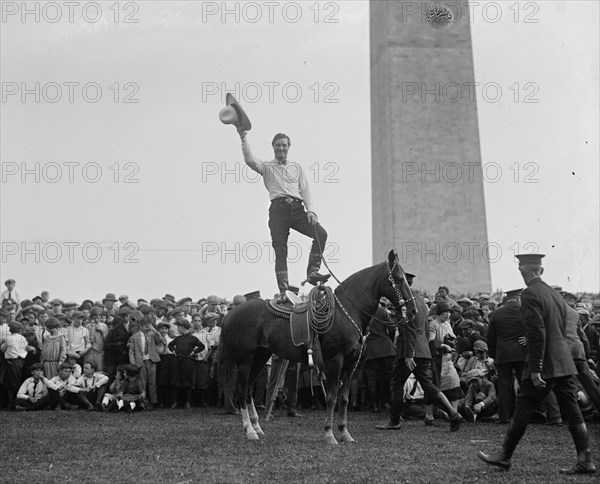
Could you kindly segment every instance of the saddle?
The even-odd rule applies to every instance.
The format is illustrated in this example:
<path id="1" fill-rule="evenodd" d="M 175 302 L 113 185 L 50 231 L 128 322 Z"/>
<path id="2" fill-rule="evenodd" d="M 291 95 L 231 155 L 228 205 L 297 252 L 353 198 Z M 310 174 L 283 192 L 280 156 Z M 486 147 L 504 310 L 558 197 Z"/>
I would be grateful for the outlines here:
<path id="1" fill-rule="evenodd" d="M 298 347 L 306 347 L 309 358 L 309 366 L 313 367 L 312 359 L 317 366 L 323 366 L 324 364 L 319 341 L 318 336 L 311 328 L 308 311 L 311 298 L 305 301 L 300 300 L 296 297 L 297 303 L 293 302 L 289 294 L 288 301 L 284 303 L 280 303 L 275 299 L 265 299 L 265 305 L 268 311 L 281 318 L 289 320 L 289 326 L 291 339 L 294 345 Z M 319 289 L 313 288 L 311 292 Z"/>

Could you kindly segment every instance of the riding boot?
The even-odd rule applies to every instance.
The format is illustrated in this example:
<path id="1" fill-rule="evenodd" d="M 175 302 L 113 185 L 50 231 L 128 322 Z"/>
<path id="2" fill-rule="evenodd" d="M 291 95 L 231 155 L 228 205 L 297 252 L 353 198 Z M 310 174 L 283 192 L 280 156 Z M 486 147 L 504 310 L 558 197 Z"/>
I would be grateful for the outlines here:
<path id="1" fill-rule="evenodd" d="M 587 429 L 585 423 L 581 423 L 581 424 L 568 426 L 577 450 L 577 462 L 573 467 L 566 469 L 560 469 L 560 473 L 571 475 L 576 474 L 591 474 L 595 473 L 596 469 L 591 457 L 591 453 L 589 447 L 589 441 Z"/>
<path id="2" fill-rule="evenodd" d="M 276 276 L 278 287 L 280 292 L 283 296 L 288 289 L 288 273 L 287 269 L 279 271 L 276 271 Z"/>
<path id="3" fill-rule="evenodd" d="M 511 424 L 505 436 L 505 438 L 501 448 L 497 451 L 490 454 L 479 451 L 477 455 L 479 458 L 487 463 L 508 471 L 511 466 L 511 459 L 514 451 L 525 431 L 527 424 L 527 420 L 523 422 L 517 422 L 515 419 Z"/>
<path id="4" fill-rule="evenodd" d="M 318 249 L 314 247 L 316 240 L 313 244 L 309 258 L 307 269 L 307 280 L 311 285 L 316 285 L 320 282 L 326 283 L 329 278 L 330 274 L 323 275 L 318 273 L 321 266 L 322 261 L 322 257 Z"/>

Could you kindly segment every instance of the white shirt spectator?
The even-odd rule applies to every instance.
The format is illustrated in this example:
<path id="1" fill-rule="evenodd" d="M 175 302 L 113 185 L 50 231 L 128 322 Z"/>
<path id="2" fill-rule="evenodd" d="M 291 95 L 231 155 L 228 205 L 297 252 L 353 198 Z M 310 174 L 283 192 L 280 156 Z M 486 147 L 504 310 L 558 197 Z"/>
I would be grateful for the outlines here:
<path id="1" fill-rule="evenodd" d="M 6 300 L 10 299 L 13 301 L 20 307 L 21 299 L 19 295 L 16 290 L 9 291 L 7 290 L 3 292 L 2 292 L 0 296 L 0 302 Z"/>
<path id="2" fill-rule="evenodd" d="M 2 349 L 5 354 L 5 359 L 11 359 L 22 358 L 24 359 L 27 355 L 27 351 L 28 343 L 25 337 L 20 334 L 16 333 L 14 334 L 9 334 L 5 341 L 2 345 Z"/>
<path id="3" fill-rule="evenodd" d="M 82 326 L 76 327 L 72 325 L 62 329 L 62 332 L 67 341 L 67 352 L 75 352 L 81 355 L 85 354 L 91 346 L 88 329 Z"/>
<path id="4" fill-rule="evenodd" d="M 36 384 L 34 377 L 30 377 L 25 380 L 21 386 L 18 391 L 17 398 L 25 399 L 28 400 L 30 396 L 38 400 L 48 395 L 48 388 L 42 377 Z"/>
<path id="5" fill-rule="evenodd" d="M 99 388 L 104 384 L 108 383 L 109 379 L 105 374 L 95 372 L 92 377 L 88 377 L 84 375 L 80 376 L 76 381 L 76 385 L 81 388 Z"/>
<path id="6" fill-rule="evenodd" d="M 76 384 L 76 378 L 71 374 L 66 380 L 62 380 L 60 376 L 56 376 L 49 380 L 44 377 L 44 380 L 49 389 L 58 391 L 64 389 L 72 393 L 80 393 L 80 388 Z"/>

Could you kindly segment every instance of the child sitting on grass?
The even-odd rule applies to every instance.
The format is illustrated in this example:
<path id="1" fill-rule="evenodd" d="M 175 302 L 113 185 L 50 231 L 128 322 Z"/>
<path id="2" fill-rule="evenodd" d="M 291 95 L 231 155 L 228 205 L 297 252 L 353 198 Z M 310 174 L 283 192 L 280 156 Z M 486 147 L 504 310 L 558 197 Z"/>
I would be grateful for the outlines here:
<path id="1" fill-rule="evenodd" d="M 474 369 L 467 372 L 468 389 L 467 394 L 464 400 L 464 406 L 462 406 L 461 412 L 468 422 L 475 422 L 477 418 L 486 417 L 491 417 L 497 412 L 497 400 L 495 388 L 493 383 L 486 379 L 486 375 L 482 369 Z"/>

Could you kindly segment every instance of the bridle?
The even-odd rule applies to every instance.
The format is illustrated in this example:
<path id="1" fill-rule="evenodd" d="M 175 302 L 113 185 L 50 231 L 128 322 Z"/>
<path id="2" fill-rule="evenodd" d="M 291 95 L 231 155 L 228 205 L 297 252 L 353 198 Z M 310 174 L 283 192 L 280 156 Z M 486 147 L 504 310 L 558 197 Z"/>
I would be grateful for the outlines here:
<path id="1" fill-rule="evenodd" d="M 388 279 L 390 283 L 396 294 L 399 303 L 396 309 L 399 312 L 401 305 L 402 307 L 401 300 L 407 305 L 410 303 L 412 303 L 413 308 L 417 309 L 414 302 L 416 298 L 412 293 L 404 272 L 397 262 L 397 260 L 394 260 L 394 263 L 390 268 L 389 261 L 386 261 L 386 265 L 388 270 Z M 410 296 L 409 300 L 405 300 L 402 294 L 400 289 L 397 284 L 394 275 L 394 270 L 398 267 L 401 277 Z"/>

